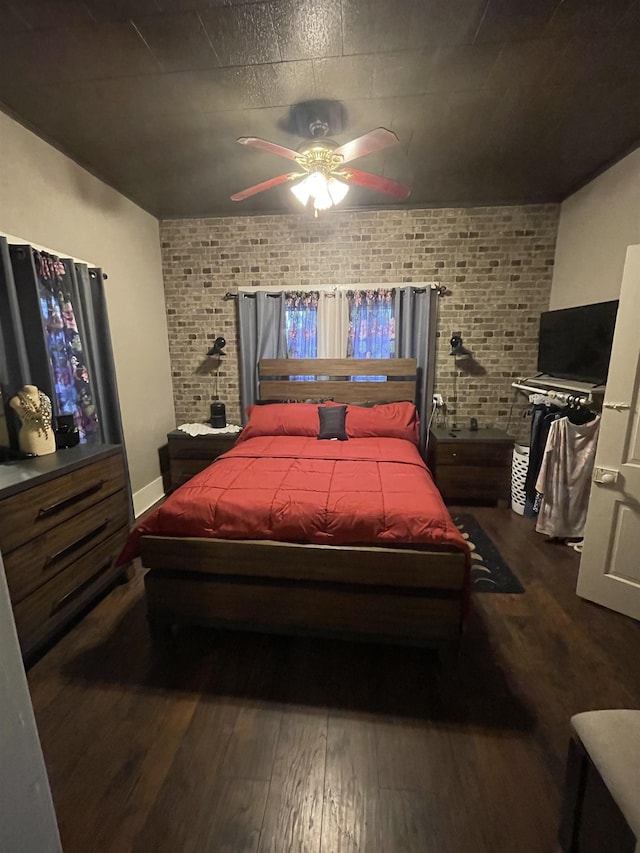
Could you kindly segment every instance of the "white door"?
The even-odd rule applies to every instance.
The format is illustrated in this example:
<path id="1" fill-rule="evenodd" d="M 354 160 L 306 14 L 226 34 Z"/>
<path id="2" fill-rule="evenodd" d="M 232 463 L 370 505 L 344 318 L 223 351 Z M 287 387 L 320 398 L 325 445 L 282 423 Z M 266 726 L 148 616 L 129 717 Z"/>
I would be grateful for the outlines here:
<path id="1" fill-rule="evenodd" d="M 640 244 L 628 247 L 625 265 L 602 418 L 577 588 L 579 596 L 640 620 L 640 274 Z"/>

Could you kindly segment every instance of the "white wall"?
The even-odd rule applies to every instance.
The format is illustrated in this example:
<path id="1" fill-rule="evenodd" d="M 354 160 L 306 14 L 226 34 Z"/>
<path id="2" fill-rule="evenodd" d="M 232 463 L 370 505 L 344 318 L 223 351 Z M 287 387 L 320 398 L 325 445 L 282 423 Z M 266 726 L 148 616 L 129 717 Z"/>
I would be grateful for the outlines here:
<path id="1" fill-rule="evenodd" d="M 140 512 L 162 495 L 157 449 L 166 443 L 166 433 L 175 426 L 161 264 L 158 220 L 105 184 L 6 115 L 0 112 L 0 231 L 103 268 L 108 275 L 106 290 L 125 438 L 136 512 Z"/>
<path id="2" fill-rule="evenodd" d="M 550 307 L 556 309 L 616 299 L 619 295 L 627 247 L 640 242 L 640 148 L 613 166 L 563 202 L 561 206 Z"/>
<path id="3" fill-rule="evenodd" d="M 54 809 L 40 743 L 37 731 L 17 637 L 2 560 L 0 555 L 0 700 L 2 708 L 0 715 L 0 849 L 5 853 L 24 853 L 29 850 L 44 853 L 59 853 L 61 846 Z"/>

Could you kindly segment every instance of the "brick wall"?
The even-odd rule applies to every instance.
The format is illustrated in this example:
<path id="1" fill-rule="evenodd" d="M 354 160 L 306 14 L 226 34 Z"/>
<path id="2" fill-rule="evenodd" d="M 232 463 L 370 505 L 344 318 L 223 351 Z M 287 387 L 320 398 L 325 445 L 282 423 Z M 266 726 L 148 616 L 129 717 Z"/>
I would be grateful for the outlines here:
<path id="1" fill-rule="evenodd" d="M 513 433 L 527 432 L 521 417 L 525 400 L 509 387 L 513 378 L 535 371 L 539 313 L 548 308 L 559 207 L 552 205 L 533 206 L 348 212 L 332 211 L 316 221 L 309 214 L 164 221 L 161 226 L 163 265 L 177 423 L 206 420 L 214 393 L 213 363 L 204 357 L 214 338 L 222 334 L 227 340 L 227 355 L 218 376 L 218 396 L 226 403 L 228 419 L 237 422 L 240 416 L 238 387 L 236 302 L 222 300 L 225 293 L 241 286 L 382 283 L 437 281 L 446 285 L 451 294 L 439 300 L 436 390 L 444 395 L 450 420 L 465 424 L 474 415 L 481 425 L 507 426 L 513 401 L 510 428 Z M 474 359 L 456 362 L 448 355 L 451 333 L 460 332 Z"/>

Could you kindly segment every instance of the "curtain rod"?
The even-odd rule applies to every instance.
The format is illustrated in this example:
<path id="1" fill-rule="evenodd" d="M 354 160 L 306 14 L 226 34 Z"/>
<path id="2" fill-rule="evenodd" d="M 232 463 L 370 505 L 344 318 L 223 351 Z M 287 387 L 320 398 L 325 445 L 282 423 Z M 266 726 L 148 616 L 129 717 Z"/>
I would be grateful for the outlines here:
<path id="1" fill-rule="evenodd" d="M 430 287 L 437 291 L 439 297 L 449 296 L 451 292 L 444 284 L 431 284 L 424 287 L 419 287 L 413 288 L 416 293 L 423 293 Z M 295 287 L 276 291 L 258 291 L 257 289 L 253 292 L 244 290 L 240 292 L 247 298 L 255 298 L 255 292 L 265 292 L 269 295 L 278 297 L 280 293 L 285 292 L 290 289 L 295 291 Z M 223 301 L 237 300 L 239 297 L 239 293 L 227 292 L 223 297 Z M 358 290 L 358 285 L 349 285 L 347 286 L 336 286 L 333 290 Z M 334 291 L 320 289 L 332 296 Z M 372 288 L 363 288 L 367 290 Z M 393 285 L 390 289 L 394 289 Z"/>
<path id="2" fill-rule="evenodd" d="M 69 256 L 64 253 L 60 253 L 49 250 L 32 243 L 22 241 L 20 238 L 15 238 L 0 231 L 0 236 L 7 240 L 8 245 L 13 247 L 25 249 L 30 249 L 41 254 L 46 254 L 62 262 L 69 261 L 75 265 L 80 264 L 86 266 L 90 274 L 95 276 L 97 270 L 102 268 L 96 266 L 89 262 Z M 103 271 L 102 276 L 105 281 L 108 279 L 108 274 Z"/>

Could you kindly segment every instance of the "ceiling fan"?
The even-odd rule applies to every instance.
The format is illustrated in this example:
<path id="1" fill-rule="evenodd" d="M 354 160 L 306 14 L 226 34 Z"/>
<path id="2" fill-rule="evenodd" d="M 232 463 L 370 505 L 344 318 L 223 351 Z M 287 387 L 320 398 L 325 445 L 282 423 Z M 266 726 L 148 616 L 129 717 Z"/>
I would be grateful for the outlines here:
<path id="1" fill-rule="evenodd" d="M 291 191 L 305 207 L 312 199 L 315 216 L 343 200 L 352 184 L 379 191 L 398 201 L 406 200 L 412 190 L 409 186 L 384 177 L 359 170 L 345 165 L 354 160 L 398 143 L 398 138 L 392 131 L 379 127 L 351 141 L 339 146 L 328 138 L 315 138 L 298 152 L 275 143 L 255 137 L 242 137 L 237 140 L 240 144 L 273 153 L 295 162 L 302 171 L 288 172 L 248 188 L 231 196 L 232 201 L 241 201 L 263 191 L 288 182 L 292 182 Z M 309 126 L 312 137 L 323 137 L 328 131 L 328 123 L 318 121 Z"/>

